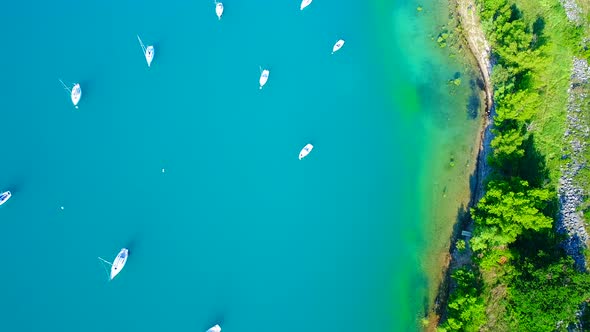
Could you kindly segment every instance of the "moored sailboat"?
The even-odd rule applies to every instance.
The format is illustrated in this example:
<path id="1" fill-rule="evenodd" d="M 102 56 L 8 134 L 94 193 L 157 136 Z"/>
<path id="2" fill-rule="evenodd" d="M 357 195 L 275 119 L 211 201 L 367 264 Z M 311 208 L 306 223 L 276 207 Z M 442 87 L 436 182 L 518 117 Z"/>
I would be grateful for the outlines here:
<path id="1" fill-rule="evenodd" d="M 312 0 L 302 0 L 300 6 L 300 10 L 302 10 L 308 6 L 312 3 Z"/>
<path id="2" fill-rule="evenodd" d="M 261 89 L 262 89 L 265 84 L 267 83 L 269 76 L 269 70 L 265 69 L 263 70 L 262 71 L 259 80 L 260 87 L 258 88 Z"/>
<path id="3" fill-rule="evenodd" d="M 122 248 L 112 263 L 100 257 L 98 257 L 100 260 L 110 265 L 111 265 L 111 269 L 109 277 L 111 281 L 112 280 L 119 274 L 124 267 L 126 263 L 128 256 L 128 249 L 124 248 Z"/>
<path id="4" fill-rule="evenodd" d="M 311 144 L 306 144 L 302 150 L 300 151 L 299 156 L 299 160 L 303 159 L 304 158 L 312 151 L 313 147 L 313 145 Z"/>
<path id="5" fill-rule="evenodd" d="M 341 49 L 345 42 L 343 39 L 340 39 L 334 44 L 332 54 L 333 54 L 339 50 Z"/>
<path id="6" fill-rule="evenodd" d="M 81 98 L 81 87 L 79 83 L 75 83 L 70 89 L 60 78 L 59 82 L 60 81 L 64 88 L 65 89 L 70 93 L 71 102 L 72 102 L 76 109 L 78 109 L 78 104 Z"/>
<path id="7" fill-rule="evenodd" d="M 153 60 L 155 54 L 155 50 L 154 46 L 150 45 L 146 47 L 145 46 L 142 41 L 139 35 L 137 35 L 137 37 L 145 57 L 145 58 L 149 68 L 150 67 Z"/>
<path id="8" fill-rule="evenodd" d="M 221 332 L 221 328 L 218 324 L 208 329 L 206 332 Z"/>
<path id="9" fill-rule="evenodd" d="M 11 197 L 11 193 L 10 191 L 6 191 L 0 194 L 0 205 L 2 205 L 8 201 Z"/>
<path id="10" fill-rule="evenodd" d="M 78 108 L 78 106 L 77 106 L 81 98 L 81 87 L 79 83 L 76 83 L 72 89 L 71 94 L 71 99 L 73 104 Z"/>
<path id="11" fill-rule="evenodd" d="M 218 18 L 220 20 L 223 14 L 224 8 L 223 3 L 215 1 L 216 6 L 215 10 Z"/>

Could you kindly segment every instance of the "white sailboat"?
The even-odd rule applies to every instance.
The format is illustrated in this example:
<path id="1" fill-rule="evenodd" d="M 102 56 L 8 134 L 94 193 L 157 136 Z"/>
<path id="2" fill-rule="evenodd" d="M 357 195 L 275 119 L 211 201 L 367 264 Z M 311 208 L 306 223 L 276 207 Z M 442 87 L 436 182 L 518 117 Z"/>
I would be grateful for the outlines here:
<path id="1" fill-rule="evenodd" d="M 301 160 L 305 157 L 312 151 L 313 147 L 313 145 L 311 144 L 306 144 L 302 150 L 300 151 L 299 156 L 299 160 Z"/>
<path id="2" fill-rule="evenodd" d="M 154 56 L 155 55 L 155 51 L 154 46 L 150 45 L 146 47 L 145 46 L 142 41 L 138 34 L 137 37 L 143 52 L 145 56 L 148 67 L 150 67 Z"/>
<path id="3" fill-rule="evenodd" d="M 0 194 L 0 205 L 2 205 L 8 201 L 11 197 L 11 193 L 10 191 L 6 191 Z"/>
<path id="4" fill-rule="evenodd" d="M 81 98 L 81 88 L 79 83 L 74 84 L 72 88 L 69 88 L 61 79 L 59 80 L 63 86 L 70 94 L 71 100 L 76 109 L 78 109 L 78 104 Z"/>
<path id="5" fill-rule="evenodd" d="M 221 327 L 218 325 L 216 325 L 212 327 L 207 330 L 206 332 L 221 332 Z"/>
<path id="6" fill-rule="evenodd" d="M 308 6 L 312 3 L 312 0 L 303 0 L 301 1 L 300 10 L 302 10 Z"/>
<path id="7" fill-rule="evenodd" d="M 122 248 L 112 263 L 100 257 L 98 257 L 98 259 L 110 265 L 111 265 L 110 278 L 110 280 L 113 280 L 121 271 L 124 267 L 126 263 L 128 256 L 128 249 L 124 248 Z"/>
<path id="8" fill-rule="evenodd" d="M 262 89 L 265 84 L 267 83 L 269 76 L 269 70 L 265 69 L 263 70 L 262 71 L 259 80 L 260 87 L 258 88 L 261 89 Z"/>
<path id="9" fill-rule="evenodd" d="M 220 20 L 223 14 L 224 8 L 223 3 L 215 1 L 216 6 L 215 10 L 218 18 Z"/>
<path id="10" fill-rule="evenodd" d="M 345 42 L 343 39 L 340 39 L 334 44 L 332 54 L 333 54 L 339 50 L 341 49 Z"/>

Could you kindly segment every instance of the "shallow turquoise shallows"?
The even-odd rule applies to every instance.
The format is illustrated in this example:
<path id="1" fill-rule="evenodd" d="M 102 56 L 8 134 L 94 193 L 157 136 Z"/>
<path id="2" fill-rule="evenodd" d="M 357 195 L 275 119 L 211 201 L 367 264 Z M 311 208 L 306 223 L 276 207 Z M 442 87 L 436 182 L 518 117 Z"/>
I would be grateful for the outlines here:
<path id="1" fill-rule="evenodd" d="M 103 331 L 203 331 L 219 322 L 224 332 L 367 331 L 416 331 L 427 301 L 428 282 L 421 261 L 428 245 L 425 198 L 420 189 L 428 178 L 429 155 L 434 148 L 428 123 L 452 106 L 445 98 L 428 99 L 430 69 L 444 79 L 453 72 L 451 59 L 436 60 L 427 72 L 416 71 L 411 58 L 397 48 L 428 44 L 421 52 L 438 51 L 425 32 L 420 43 L 400 37 L 417 35 L 394 27 L 393 19 L 406 13 L 411 29 L 434 22 L 415 16 L 415 3 L 381 5 L 359 1 L 316 0 L 302 12 L 297 1 L 226 1 L 222 21 L 217 20 L 214 1 L 67 1 L 10 2 L 0 13 L 2 40 L 0 83 L 0 131 L 3 141 L 0 157 L 0 190 L 12 190 L 13 198 L 0 208 L 0 331 Z M 111 260 L 123 246 L 131 251 L 125 269 L 110 283 L 98 256 Z M 76 111 L 58 80 L 82 85 L 82 98 Z M 155 57 L 149 69 L 135 35 L 139 34 L 146 45 L 155 45 Z M 260 67 L 271 70 L 267 85 L 259 90 Z M 303 161 L 297 160 L 300 149 L 309 142 L 315 149 Z M 342 50 L 331 56 L 332 45 L 340 38 L 347 40 Z M 427 113 L 424 105 L 437 102 L 437 112 Z M 387 43 L 387 33 L 398 41 Z M 422 76 L 420 87 L 412 77 Z M 421 53 L 417 63 L 430 56 Z"/>

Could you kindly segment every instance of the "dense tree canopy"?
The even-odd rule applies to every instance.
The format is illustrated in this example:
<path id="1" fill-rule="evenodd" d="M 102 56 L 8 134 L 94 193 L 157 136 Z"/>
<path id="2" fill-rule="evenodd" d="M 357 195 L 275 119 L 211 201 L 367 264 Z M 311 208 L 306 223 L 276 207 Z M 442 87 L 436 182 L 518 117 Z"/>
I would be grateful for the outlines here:
<path id="1" fill-rule="evenodd" d="M 575 322 L 575 314 L 580 308 L 581 300 L 590 299 L 590 275 L 583 273 L 578 273 L 574 268 L 573 260 L 567 257 L 544 266 L 539 266 L 533 262 L 527 260 L 524 264 L 518 267 L 520 272 L 518 278 L 514 278 L 509 289 L 508 314 L 514 330 L 523 331 L 545 331 L 566 330 L 568 325 Z"/>
<path id="2" fill-rule="evenodd" d="M 525 151 L 523 145 L 524 137 L 519 130 L 514 129 L 497 133 L 496 137 L 492 140 L 491 145 L 493 149 L 493 153 L 491 158 L 490 163 L 498 168 L 509 169 L 514 169 L 519 160 L 524 156 Z"/>
<path id="3" fill-rule="evenodd" d="M 441 325 L 443 331 L 477 331 L 481 330 L 542 331 L 566 330 L 569 324 L 574 322 L 582 301 L 590 301 L 590 274 L 575 270 L 571 258 L 567 257 L 559 245 L 561 240 L 552 228 L 553 224 L 552 213 L 548 209 L 549 204 L 556 205 L 556 194 L 547 187 L 544 157 L 536 148 L 531 123 L 539 120 L 539 110 L 552 98 L 559 96 L 566 100 L 562 91 L 552 97 L 547 94 L 552 88 L 547 79 L 558 64 L 547 54 L 552 42 L 543 32 L 548 17 L 543 17 L 546 13 L 552 17 L 561 17 L 562 21 L 550 27 L 555 35 L 562 37 L 561 42 L 579 49 L 582 30 L 567 26 L 563 9 L 556 0 L 543 1 L 546 9 L 548 1 L 551 13 L 539 11 L 527 18 L 514 3 L 526 1 L 529 10 L 540 4 L 526 0 L 477 0 L 481 22 L 492 47 L 494 66 L 491 79 L 494 89 L 495 115 L 491 155 L 488 160 L 493 169 L 492 181 L 488 183 L 485 195 L 470 212 L 475 225 L 470 244 L 477 264 L 469 269 L 461 268 L 453 273 L 452 278 L 457 285 L 449 299 L 446 322 Z"/>
<path id="4" fill-rule="evenodd" d="M 508 181 L 502 180 L 491 181 L 488 185 L 486 194 L 472 211 L 472 217 L 474 221 L 482 231 L 477 231 L 472 241 L 473 249 L 477 251 L 506 245 L 512 243 L 525 229 L 538 230 L 552 227 L 552 219 L 544 215 L 542 211 L 549 200 L 550 194 L 547 189 L 530 188 L 526 181 L 518 179 L 512 179 Z"/>
<path id="5" fill-rule="evenodd" d="M 497 101 L 497 107 L 499 111 L 494 119 L 494 123 L 497 129 L 501 131 L 508 129 L 516 129 L 515 126 L 505 126 L 508 122 L 523 123 L 527 122 L 530 120 L 540 103 L 538 94 L 533 92 L 525 91 L 521 90 L 504 96 Z"/>
<path id="6" fill-rule="evenodd" d="M 444 331 L 478 331 L 480 326 L 484 324 L 486 320 L 485 313 L 485 305 L 483 300 L 480 296 L 480 291 L 481 287 L 478 279 L 473 271 L 466 268 L 462 268 L 455 271 L 452 275 L 457 284 L 457 288 L 449 300 L 448 308 L 450 317 L 444 325 L 443 328 Z"/>

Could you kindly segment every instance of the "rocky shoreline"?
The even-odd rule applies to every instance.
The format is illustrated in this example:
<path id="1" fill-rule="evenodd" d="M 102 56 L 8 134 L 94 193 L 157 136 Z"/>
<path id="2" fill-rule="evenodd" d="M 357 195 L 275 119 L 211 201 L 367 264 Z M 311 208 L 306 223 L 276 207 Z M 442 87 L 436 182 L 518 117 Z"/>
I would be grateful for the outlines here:
<path id="1" fill-rule="evenodd" d="M 482 198 L 485 192 L 483 180 L 488 176 L 490 169 L 487 164 L 487 156 L 491 154 L 491 142 L 493 138 L 492 128 L 495 111 L 493 100 L 493 86 L 491 82 L 492 61 L 491 60 L 491 48 L 486 38 L 481 25 L 474 0 L 456 0 L 456 11 L 458 15 L 459 23 L 463 30 L 462 36 L 471 54 L 476 61 L 484 84 L 485 100 L 485 116 L 480 134 L 480 146 L 476 166 L 472 197 L 468 208 L 470 208 Z M 473 225 L 469 225 L 470 230 Z"/>
<path id="2" fill-rule="evenodd" d="M 487 162 L 487 157 L 491 152 L 491 142 L 493 138 L 492 128 L 495 111 L 493 100 L 493 87 L 491 81 L 492 64 L 491 59 L 491 49 L 482 29 L 474 0 L 451 0 L 452 11 L 456 12 L 459 23 L 462 29 L 461 38 L 462 44 L 465 45 L 479 72 L 483 83 L 483 93 L 482 97 L 485 111 L 478 140 L 479 144 L 475 168 L 471 185 L 472 189 L 470 201 L 466 208 L 467 214 L 465 220 L 459 222 L 459 227 L 455 227 L 455 231 L 452 237 L 450 251 L 451 258 L 444 268 L 444 276 L 438 290 L 433 310 L 440 320 L 444 320 L 446 315 L 446 306 L 451 288 L 451 271 L 464 265 L 471 263 L 471 249 L 460 251 L 456 249 L 455 244 L 463 230 L 473 231 L 473 224 L 468 212 L 483 196 L 485 192 L 484 182 L 490 171 Z M 433 328 L 428 331 L 435 331 Z"/>
<path id="3" fill-rule="evenodd" d="M 489 114 L 493 107 L 493 87 L 491 83 L 491 49 L 483 31 L 477 13 L 476 5 L 474 0 L 457 0 L 455 5 L 458 16 L 459 23 L 463 30 L 462 36 L 463 40 L 476 62 L 482 78 L 484 82 L 484 86 L 486 106 L 486 113 Z"/>
<path id="4" fill-rule="evenodd" d="M 567 121 L 564 139 L 570 150 L 562 159 L 570 159 L 561 169 L 562 174 L 559 183 L 558 195 L 560 206 L 559 215 L 557 221 L 557 232 L 568 234 L 568 238 L 563 243 L 564 249 L 574 260 L 579 270 L 586 270 L 586 263 L 583 251 L 588 245 L 589 236 L 585 227 L 583 213 L 580 209 L 584 201 L 585 193 L 584 189 L 579 186 L 576 180 L 576 176 L 583 168 L 587 167 L 587 161 L 584 156 L 590 135 L 590 129 L 582 109 L 583 101 L 590 97 L 590 67 L 585 59 L 573 58 L 573 68 L 568 91 Z"/>

